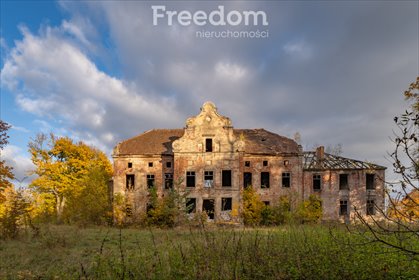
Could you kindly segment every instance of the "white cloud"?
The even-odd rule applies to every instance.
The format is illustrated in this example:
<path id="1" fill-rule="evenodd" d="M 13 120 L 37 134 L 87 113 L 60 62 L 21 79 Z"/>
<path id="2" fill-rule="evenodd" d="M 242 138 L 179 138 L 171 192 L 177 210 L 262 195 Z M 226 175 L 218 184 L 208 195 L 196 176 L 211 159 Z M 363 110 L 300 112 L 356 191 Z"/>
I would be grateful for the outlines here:
<path id="1" fill-rule="evenodd" d="M 224 79 L 230 80 L 231 79 L 235 81 L 245 78 L 247 72 L 246 68 L 237 64 L 221 62 L 219 62 L 215 65 L 215 69 L 216 75 Z"/>
<path id="2" fill-rule="evenodd" d="M 127 83 L 98 70 L 95 64 L 83 52 L 70 42 L 62 37 L 56 29 L 46 28 L 42 34 L 37 36 L 24 29 L 22 41 L 17 42 L 6 61 L 2 70 L 2 81 L 9 89 L 21 92 L 16 97 L 16 101 L 22 110 L 50 120 L 63 119 L 71 130 L 81 135 L 86 134 L 86 130 L 96 136 L 101 145 L 109 148 L 115 144 L 115 138 L 120 138 L 111 135 L 131 135 L 139 132 L 133 125 L 142 122 L 148 122 L 153 126 L 159 123 L 170 123 L 176 120 L 176 114 L 173 110 L 174 104 L 167 98 L 154 98 L 136 85 Z M 65 30 L 71 28 L 64 21 Z M 78 30 L 72 27 L 72 31 Z M 133 131 L 127 131 L 129 127 Z M 19 87 L 20 83 L 25 86 Z"/>
<path id="3" fill-rule="evenodd" d="M 13 167 L 12 171 L 15 176 L 15 183 L 19 184 L 31 181 L 33 178 L 33 174 L 31 177 L 31 171 L 35 170 L 35 167 L 31 160 L 24 151 L 20 148 L 16 146 L 12 145 L 7 145 L 1 152 L 1 158 L 6 161 L 6 165 Z"/>
<path id="4" fill-rule="evenodd" d="M 294 41 L 286 43 L 283 47 L 283 49 L 285 53 L 291 56 L 302 59 L 307 59 L 311 57 L 312 55 L 312 49 L 309 45 L 308 43 L 303 40 L 298 40 L 300 41 Z"/>

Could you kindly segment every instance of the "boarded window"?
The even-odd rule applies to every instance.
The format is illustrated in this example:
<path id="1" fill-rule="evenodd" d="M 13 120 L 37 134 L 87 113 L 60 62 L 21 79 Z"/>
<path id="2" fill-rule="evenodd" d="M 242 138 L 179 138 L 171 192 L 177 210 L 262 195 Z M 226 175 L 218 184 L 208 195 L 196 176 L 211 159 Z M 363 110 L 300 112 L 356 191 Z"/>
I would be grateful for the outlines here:
<path id="1" fill-rule="evenodd" d="M 165 176 L 165 189 L 172 189 L 173 187 L 173 174 L 171 173 L 166 173 Z"/>
<path id="2" fill-rule="evenodd" d="M 263 161 L 263 166 L 268 166 L 268 161 Z"/>
<path id="3" fill-rule="evenodd" d="M 210 188 L 213 187 L 214 182 L 214 178 L 213 171 L 205 171 L 204 174 L 204 187 Z"/>
<path id="4" fill-rule="evenodd" d="M 232 198 L 222 198 L 221 212 L 222 211 L 228 211 L 232 210 Z"/>
<path id="5" fill-rule="evenodd" d="M 211 138 L 207 138 L 205 141 L 205 151 L 208 152 L 212 152 L 213 150 L 213 145 L 212 140 Z"/>
<path id="6" fill-rule="evenodd" d="M 314 174 L 313 177 L 313 190 L 316 191 L 321 191 L 321 175 L 317 174 Z"/>
<path id="7" fill-rule="evenodd" d="M 348 174 L 339 174 L 339 190 L 347 190 L 349 189 L 348 180 Z"/>
<path id="8" fill-rule="evenodd" d="M 128 162 L 128 168 L 132 168 L 133 164 L 132 166 L 132 162 Z"/>
<path id="9" fill-rule="evenodd" d="M 288 173 L 284 172 L 283 174 L 282 172 L 282 187 L 290 188 L 289 187 L 291 186 L 291 182 L 290 173 Z"/>
<path id="10" fill-rule="evenodd" d="M 195 172 L 193 171 L 189 171 L 187 172 L 186 173 L 186 181 L 187 187 L 195 187 Z"/>
<path id="11" fill-rule="evenodd" d="M 374 182 L 375 177 L 374 174 L 366 174 L 366 189 L 369 190 L 375 189 L 375 185 Z"/>
<path id="12" fill-rule="evenodd" d="M 339 216 L 340 215 L 348 215 L 349 211 L 348 210 L 348 201 L 346 200 L 340 200 Z"/>
<path id="13" fill-rule="evenodd" d="M 250 161 L 245 161 L 245 167 L 250 167 Z"/>
<path id="14" fill-rule="evenodd" d="M 371 199 L 372 200 L 367 200 L 366 209 L 366 214 L 369 215 L 374 215 L 375 213 L 375 201 Z"/>
<path id="15" fill-rule="evenodd" d="M 167 168 L 171 168 L 172 166 L 172 162 L 166 162 L 166 166 Z"/>
<path id="16" fill-rule="evenodd" d="M 222 170 L 222 186 L 225 187 L 231 187 L 232 185 L 231 174 L 231 170 Z"/>
<path id="17" fill-rule="evenodd" d="M 155 185 L 155 178 L 154 174 L 147 174 L 147 187 L 149 188 L 153 188 Z"/>
<path id="18" fill-rule="evenodd" d="M 270 173 L 268 172 L 261 172 L 261 188 L 270 188 Z"/>
<path id="19" fill-rule="evenodd" d="M 187 213 L 192 213 L 196 212 L 196 198 L 186 198 L 186 209 Z"/>
<path id="20" fill-rule="evenodd" d="M 203 206 L 202 210 L 207 214 L 209 219 L 214 219 L 215 214 L 214 211 L 214 199 L 204 199 L 203 202 Z"/>
<path id="21" fill-rule="evenodd" d="M 248 187 L 252 186 L 252 173 L 250 172 L 244 172 L 243 177 L 244 181 L 243 186 L 244 188 L 248 188 Z"/>
<path id="22" fill-rule="evenodd" d="M 135 175 L 133 174 L 127 174 L 126 177 L 126 189 L 129 190 L 134 190 L 135 188 Z"/>

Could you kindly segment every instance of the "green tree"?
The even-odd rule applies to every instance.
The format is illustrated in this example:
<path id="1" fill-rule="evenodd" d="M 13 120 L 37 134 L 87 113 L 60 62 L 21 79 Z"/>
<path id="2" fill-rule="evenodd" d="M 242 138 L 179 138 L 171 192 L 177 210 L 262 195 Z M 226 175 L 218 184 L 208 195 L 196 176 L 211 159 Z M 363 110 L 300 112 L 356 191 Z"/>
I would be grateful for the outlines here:
<path id="1" fill-rule="evenodd" d="M 112 168 L 108 159 L 104 153 L 81 142 L 75 143 L 69 137 L 56 137 L 52 134 L 48 136 L 44 134 L 39 134 L 36 139 L 29 143 L 29 150 L 36 168 L 34 172 L 38 177 L 31 182 L 30 186 L 35 192 L 52 195 L 54 198 L 55 214 L 58 222 L 62 222 L 64 217 L 68 222 L 85 220 L 86 221 L 93 220 L 102 215 L 109 205 L 108 194 L 108 181 L 112 174 Z"/>

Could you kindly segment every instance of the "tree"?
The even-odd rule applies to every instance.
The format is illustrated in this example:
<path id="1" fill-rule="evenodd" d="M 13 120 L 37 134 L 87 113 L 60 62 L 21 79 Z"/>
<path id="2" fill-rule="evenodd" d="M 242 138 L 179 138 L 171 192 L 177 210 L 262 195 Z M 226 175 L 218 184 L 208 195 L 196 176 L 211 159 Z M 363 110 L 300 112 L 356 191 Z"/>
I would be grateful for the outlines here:
<path id="1" fill-rule="evenodd" d="M 376 208 L 383 218 L 383 220 L 377 220 L 372 216 L 368 220 L 358 212 L 356 212 L 358 218 L 367 228 L 371 234 L 370 239 L 383 243 L 387 246 L 405 253 L 415 256 L 419 255 L 419 250 L 411 240 L 417 241 L 419 237 L 419 220 L 416 216 L 419 208 L 419 200 L 418 196 L 419 188 L 419 144 L 418 140 L 419 122 L 419 77 L 417 77 L 416 82 L 411 83 L 408 90 L 404 91 L 404 96 L 410 103 L 407 110 L 402 114 L 393 118 L 397 128 L 393 139 L 394 149 L 389 155 L 392 162 L 394 172 L 399 176 L 399 181 L 388 183 L 389 188 L 386 193 L 389 208 L 388 212 L 384 209 Z"/>
<path id="2" fill-rule="evenodd" d="M 9 180 L 13 180 L 14 176 L 12 172 L 12 167 L 7 166 L 5 162 L 5 161 L 0 159 L 0 202 L 4 199 L 3 192 L 6 188 L 11 186 L 12 185 Z M 1 120 L 0 121 L 0 153 L 8 143 L 8 139 L 9 137 L 7 134 L 8 129 L 12 126 Z"/>
<path id="3" fill-rule="evenodd" d="M 80 220 L 93 220 L 104 213 L 109 205 L 107 185 L 112 173 L 112 166 L 104 153 L 81 142 L 75 143 L 69 137 L 56 137 L 52 134 L 48 136 L 44 134 L 39 134 L 36 138 L 29 143 L 29 150 L 31 154 L 32 160 L 36 167 L 34 173 L 39 176 L 29 185 L 36 192 L 49 195 L 54 198 L 55 213 L 57 221 L 61 222 L 65 214 L 66 221 L 70 222 Z"/>
<path id="4" fill-rule="evenodd" d="M 265 208 L 265 204 L 261 200 L 259 196 L 253 188 L 253 187 L 249 186 L 243 190 L 243 209 L 242 211 L 243 221 L 245 225 L 250 225 L 255 226 L 260 224 L 262 219 L 262 212 Z M 266 211 L 264 214 L 267 215 Z"/>

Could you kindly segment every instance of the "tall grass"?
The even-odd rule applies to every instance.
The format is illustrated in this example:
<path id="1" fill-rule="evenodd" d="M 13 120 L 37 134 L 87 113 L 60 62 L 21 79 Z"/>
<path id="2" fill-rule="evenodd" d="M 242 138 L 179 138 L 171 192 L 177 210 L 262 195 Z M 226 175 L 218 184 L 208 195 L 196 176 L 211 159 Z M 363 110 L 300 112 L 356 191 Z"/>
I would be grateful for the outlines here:
<path id="1" fill-rule="evenodd" d="M 419 271 L 418 260 L 414 260 L 403 254 L 384 247 L 378 243 L 363 244 L 364 240 L 355 235 L 350 235 L 346 230 L 318 225 L 302 225 L 252 229 L 225 229 L 213 228 L 161 230 L 155 229 L 78 228 L 65 226 L 44 228 L 35 239 L 28 234 L 19 240 L 3 241 L 0 245 L 0 278 L 13 279 L 195 279 L 414 279 Z"/>

